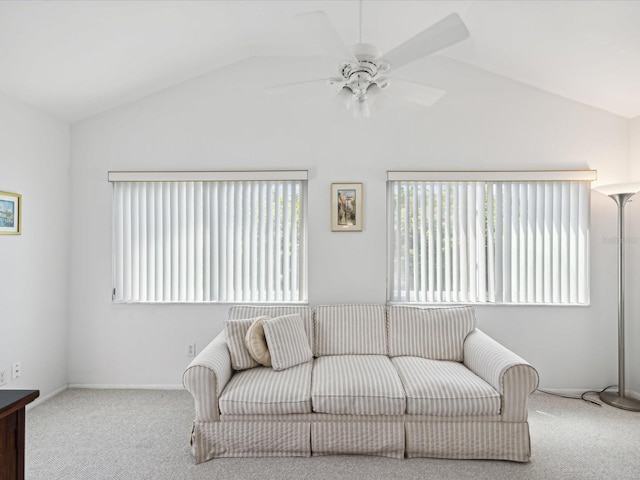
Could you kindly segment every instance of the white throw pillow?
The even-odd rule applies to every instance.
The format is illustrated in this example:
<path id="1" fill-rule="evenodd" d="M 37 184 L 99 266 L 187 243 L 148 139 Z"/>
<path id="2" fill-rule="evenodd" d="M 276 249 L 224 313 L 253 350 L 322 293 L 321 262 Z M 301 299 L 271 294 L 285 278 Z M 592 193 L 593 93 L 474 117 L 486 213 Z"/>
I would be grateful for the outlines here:
<path id="1" fill-rule="evenodd" d="M 225 325 L 227 344 L 229 349 L 232 367 L 235 370 L 243 370 L 255 367 L 259 365 L 251 356 L 245 344 L 245 339 L 247 331 L 257 318 L 248 318 L 246 319 L 230 319 L 226 320 Z M 260 318 L 268 318 L 266 317 L 257 317 Z"/>
<path id="2" fill-rule="evenodd" d="M 263 321 L 269 317 L 257 317 L 246 332 L 245 341 L 245 345 L 251 357 L 260 364 L 267 367 L 272 367 L 271 358 L 265 335 Z"/>
<path id="3" fill-rule="evenodd" d="M 275 370 L 283 370 L 309 361 L 314 358 L 306 336 L 302 319 L 299 314 L 292 314 L 264 320 L 263 323 L 265 335 L 271 357 L 272 367 Z"/>

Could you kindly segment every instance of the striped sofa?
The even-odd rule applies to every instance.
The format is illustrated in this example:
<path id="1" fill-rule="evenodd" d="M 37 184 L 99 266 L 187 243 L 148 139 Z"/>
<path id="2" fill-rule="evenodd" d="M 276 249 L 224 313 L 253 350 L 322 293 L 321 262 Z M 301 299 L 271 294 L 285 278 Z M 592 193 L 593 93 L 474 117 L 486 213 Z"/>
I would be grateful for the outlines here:
<path id="1" fill-rule="evenodd" d="M 232 306 L 229 311 L 229 319 L 245 319 L 264 315 L 272 317 L 300 314 L 313 356 L 311 361 L 280 371 L 261 366 L 240 371 L 233 371 L 225 330 L 219 334 L 193 361 L 184 372 L 183 383 L 195 400 L 195 413 L 191 441 L 196 463 L 219 457 L 298 456 L 342 454 L 361 454 L 394 457 L 431 457 L 461 459 L 495 459 L 525 462 L 530 461 L 530 443 L 527 410 L 528 397 L 538 386 L 538 373 L 529 364 L 476 328 L 474 311 L 471 307 L 437 308 L 373 305 L 335 305 L 312 308 L 304 306 Z"/>

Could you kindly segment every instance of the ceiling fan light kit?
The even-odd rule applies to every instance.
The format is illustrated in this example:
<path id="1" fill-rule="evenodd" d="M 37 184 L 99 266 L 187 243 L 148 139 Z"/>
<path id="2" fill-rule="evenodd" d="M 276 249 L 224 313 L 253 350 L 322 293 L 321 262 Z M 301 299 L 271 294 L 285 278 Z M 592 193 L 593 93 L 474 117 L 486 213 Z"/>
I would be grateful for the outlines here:
<path id="1" fill-rule="evenodd" d="M 398 97 L 421 106 L 429 106 L 436 102 L 445 92 L 416 82 L 398 79 L 390 75 L 401 68 L 469 37 L 469 32 L 457 13 L 451 14 L 384 54 L 376 46 L 360 42 L 350 49 L 342 40 L 326 14 L 320 11 L 297 14 L 296 18 L 308 33 L 314 36 L 317 43 L 331 56 L 341 61 L 338 67 L 339 76 L 330 77 L 324 81 L 313 80 L 272 87 L 266 90 L 281 92 L 287 88 L 309 83 L 327 83 L 336 90 L 338 98 L 342 101 L 348 95 L 351 99 L 345 104 L 355 117 L 368 117 L 370 113 L 370 103 L 381 94 L 392 97 Z M 360 1 L 360 39 L 361 41 L 362 5 Z M 397 82 L 399 88 L 394 88 Z"/>
<path id="2" fill-rule="evenodd" d="M 377 60 L 379 56 L 379 51 L 375 46 L 367 44 L 357 44 L 352 48 L 358 62 L 353 61 L 343 62 L 339 67 L 342 77 L 341 82 L 337 83 L 350 91 L 356 100 L 361 101 L 366 101 L 369 88 L 375 85 L 381 89 L 386 88 L 390 83 L 388 78 L 379 74 L 389 71 L 390 66 L 387 62 Z"/>

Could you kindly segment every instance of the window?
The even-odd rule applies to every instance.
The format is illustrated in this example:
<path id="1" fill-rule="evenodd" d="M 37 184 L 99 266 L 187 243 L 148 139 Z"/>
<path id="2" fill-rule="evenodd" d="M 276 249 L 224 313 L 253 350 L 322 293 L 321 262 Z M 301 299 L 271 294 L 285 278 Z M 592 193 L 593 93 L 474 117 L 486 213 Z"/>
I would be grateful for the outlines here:
<path id="1" fill-rule="evenodd" d="M 593 172 L 389 172 L 388 191 L 388 229 L 389 233 L 388 298 L 390 302 L 481 303 L 511 304 L 589 304 L 589 238 L 590 180 L 594 179 Z"/>
<path id="2" fill-rule="evenodd" d="M 113 183 L 113 300 L 117 302 L 306 302 L 306 171 L 288 172 L 206 172 L 158 173 L 110 172 L 109 178 Z"/>

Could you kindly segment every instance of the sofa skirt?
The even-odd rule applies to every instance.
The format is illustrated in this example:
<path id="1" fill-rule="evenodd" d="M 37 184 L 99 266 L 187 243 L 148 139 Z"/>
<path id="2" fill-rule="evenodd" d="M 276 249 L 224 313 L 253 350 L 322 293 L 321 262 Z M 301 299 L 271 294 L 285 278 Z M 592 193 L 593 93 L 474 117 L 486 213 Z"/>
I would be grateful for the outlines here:
<path id="1" fill-rule="evenodd" d="M 405 450 L 404 422 L 392 422 L 361 421 L 357 422 L 318 422 L 312 424 L 311 433 L 312 455 L 368 455 L 385 456 L 395 458 L 403 458 Z"/>
<path id="2" fill-rule="evenodd" d="M 309 457 L 311 453 L 311 425 L 307 422 L 270 422 L 249 421 L 245 422 L 194 422 L 191 444 L 196 463 L 200 463 L 213 458 L 222 457 Z"/>
<path id="3" fill-rule="evenodd" d="M 470 419 L 456 421 L 451 418 L 440 420 L 415 421 L 406 417 L 365 417 L 349 416 L 338 421 L 326 416 L 316 416 L 310 414 L 270 420 L 268 416 L 251 415 L 247 420 L 228 419 L 214 422 L 194 422 L 192 437 L 192 452 L 197 463 L 220 457 L 307 457 L 313 455 L 371 455 L 401 458 L 425 457 L 459 459 L 487 459 L 526 462 L 530 461 L 530 442 L 528 422 L 481 421 Z"/>
<path id="4" fill-rule="evenodd" d="M 506 460 L 518 462 L 529 462 L 531 453 L 528 422 L 507 423 L 507 422 L 408 422 L 405 424 L 406 440 L 406 458 L 425 457 L 456 459 L 475 459 Z"/>

